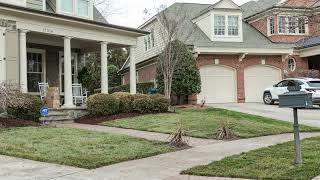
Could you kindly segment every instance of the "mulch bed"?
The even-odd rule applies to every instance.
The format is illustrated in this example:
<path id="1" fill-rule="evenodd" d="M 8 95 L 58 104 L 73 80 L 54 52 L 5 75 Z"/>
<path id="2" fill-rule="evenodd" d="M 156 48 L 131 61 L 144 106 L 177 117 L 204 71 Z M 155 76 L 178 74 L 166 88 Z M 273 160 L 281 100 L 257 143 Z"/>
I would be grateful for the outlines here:
<path id="1" fill-rule="evenodd" d="M 38 126 L 39 126 L 39 124 L 35 122 L 31 121 L 23 120 L 19 119 L 7 118 L 0 118 L 0 128 L 8 128 L 21 127 Z"/>
<path id="2" fill-rule="evenodd" d="M 104 122 L 109 121 L 121 119 L 130 118 L 144 115 L 145 114 L 137 113 L 122 113 L 118 114 L 109 116 L 95 117 L 89 116 L 85 116 L 75 120 L 76 123 L 86 124 L 93 125 L 97 125 Z"/>

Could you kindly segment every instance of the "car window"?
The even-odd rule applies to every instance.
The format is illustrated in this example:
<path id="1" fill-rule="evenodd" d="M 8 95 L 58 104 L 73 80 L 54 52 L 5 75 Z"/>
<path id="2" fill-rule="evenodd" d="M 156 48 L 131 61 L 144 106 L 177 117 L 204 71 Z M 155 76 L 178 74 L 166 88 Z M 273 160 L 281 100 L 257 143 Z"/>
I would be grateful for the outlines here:
<path id="1" fill-rule="evenodd" d="M 283 80 L 285 81 L 282 81 L 275 86 L 277 87 L 287 87 L 288 83 L 288 80 Z"/>
<path id="2" fill-rule="evenodd" d="M 303 85 L 305 83 L 301 82 L 303 81 L 295 80 L 295 84 L 296 83 L 299 85 Z"/>
<path id="3" fill-rule="evenodd" d="M 288 81 L 287 87 L 288 86 L 297 86 L 298 85 L 295 81 L 292 80 Z"/>
<path id="4" fill-rule="evenodd" d="M 308 82 L 307 82 L 310 87 L 320 87 L 320 81 L 310 81 Z"/>

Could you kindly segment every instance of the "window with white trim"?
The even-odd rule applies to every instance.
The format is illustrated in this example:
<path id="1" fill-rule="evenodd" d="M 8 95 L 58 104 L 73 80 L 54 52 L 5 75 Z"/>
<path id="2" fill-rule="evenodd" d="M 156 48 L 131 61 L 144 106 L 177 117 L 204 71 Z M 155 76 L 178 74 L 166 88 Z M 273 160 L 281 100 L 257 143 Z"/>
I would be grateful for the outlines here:
<path id="1" fill-rule="evenodd" d="M 287 18 L 284 16 L 279 16 L 278 24 L 279 30 L 278 29 L 279 34 L 283 34 L 286 33 L 286 27 L 287 21 L 286 23 Z"/>
<path id="2" fill-rule="evenodd" d="M 87 0 L 78 0 L 78 14 L 79 16 L 88 17 L 89 15 L 89 1 Z"/>
<path id="3" fill-rule="evenodd" d="M 278 28 L 279 34 L 299 35 L 303 35 L 308 33 L 307 31 L 308 25 L 306 22 L 306 18 L 304 17 L 286 16 L 279 16 L 278 21 Z"/>
<path id="4" fill-rule="evenodd" d="M 296 32 L 296 17 L 288 17 L 288 26 L 289 24 L 288 28 L 289 34 L 295 34 Z"/>
<path id="5" fill-rule="evenodd" d="M 268 20 L 268 31 L 270 35 L 276 34 L 275 33 L 275 18 L 274 17 L 270 17 Z"/>
<path id="6" fill-rule="evenodd" d="M 238 16 L 228 16 L 228 35 L 231 36 L 238 36 L 239 34 L 239 25 Z"/>
<path id="7" fill-rule="evenodd" d="M 306 34 L 306 24 L 307 26 L 306 22 L 306 18 L 305 17 L 302 17 L 298 18 L 298 33 L 301 34 Z"/>
<path id="8" fill-rule="evenodd" d="M 61 3 L 61 11 L 65 12 L 63 13 L 68 13 L 72 14 L 74 11 L 74 0 L 62 0 Z"/>
<path id="9" fill-rule="evenodd" d="M 87 18 L 90 17 L 90 8 L 93 8 L 89 6 L 91 5 L 90 0 L 59 0 L 60 4 L 60 11 L 64 14 L 73 15 Z"/>
<path id="10" fill-rule="evenodd" d="M 155 30 L 151 30 L 151 33 L 148 35 L 144 37 L 145 51 L 147 51 L 153 48 L 154 47 L 155 47 L 154 31 Z"/>
<path id="11" fill-rule="evenodd" d="M 214 15 L 214 35 L 223 36 L 225 35 L 225 27 L 226 29 L 225 24 L 226 24 L 225 21 L 225 16 L 223 15 Z"/>

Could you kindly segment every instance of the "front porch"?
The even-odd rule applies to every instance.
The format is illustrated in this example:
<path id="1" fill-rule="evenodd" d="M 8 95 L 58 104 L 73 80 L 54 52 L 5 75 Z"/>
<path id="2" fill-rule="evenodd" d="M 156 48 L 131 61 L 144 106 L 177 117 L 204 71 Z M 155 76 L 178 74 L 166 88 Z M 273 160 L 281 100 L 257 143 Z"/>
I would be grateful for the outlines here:
<path id="1" fill-rule="evenodd" d="M 23 93 L 39 94 L 39 90 L 38 83 L 47 82 L 50 87 L 58 87 L 60 94 L 63 98 L 63 102 L 61 108 L 68 109 L 76 108 L 73 102 L 72 84 L 78 83 L 78 71 L 85 66 L 87 58 L 92 52 L 99 53 L 99 61 L 101 64 L 101 93 L 108 93 L 108 49 L 119 48 L 130 48 L 130 94 L 136 94 L 136 88 L 135 49 L 138 37 L 149 33 L 147 32 L 135 29 L 108 24 L 104 24 L 75 18 L 70 19 L 66 17 L 53 14 L 34 11 L 31 12 L 24 9 L 16 9 L 9 7 L 1 7 L 0 18 L 10 23 L 5 24 L 5 27 L 0 27 L 0 30 L 4 32 L 6 38 L 0 38 L 0 42 L 4 47 L 4 51 L 0 51 L 0 56 L 6 57 L 0 64 L 2 72 L 0 76 L 1 81 L 17 83 Z"/>

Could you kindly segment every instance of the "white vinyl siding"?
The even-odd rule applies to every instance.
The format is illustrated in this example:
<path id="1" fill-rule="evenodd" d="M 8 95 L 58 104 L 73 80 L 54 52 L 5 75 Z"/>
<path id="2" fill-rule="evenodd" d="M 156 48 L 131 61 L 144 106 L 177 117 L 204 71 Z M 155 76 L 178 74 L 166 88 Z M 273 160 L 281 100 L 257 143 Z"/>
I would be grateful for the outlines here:
<path id="1" fill-rule="evenodd" d="M 142 37 L 139 37 L 137 41 L 136 55 L 136 59 L 137 63 L 141 62 L 142 61 L 147 60 L 156 56 L 164 49 L 164 44 L 161 36 L 160 33 L 161 30 L 159 22 L 155 20 L 143 28 L 142 29 L 150 32 L 153 30 L 154 47 L 146 51 L 147 44 L 146 46 L 147 41 L 146 36 Z M 125 67 L 128 67 L 128 63 L 127 66 Z"/>
<path id="2" fill-rule="evenodd" d="M 0 3 L 4 3 L 11 4 L 15 5 L 20 6 L 26 7 L 26 0 L 0 0 Z"/>

